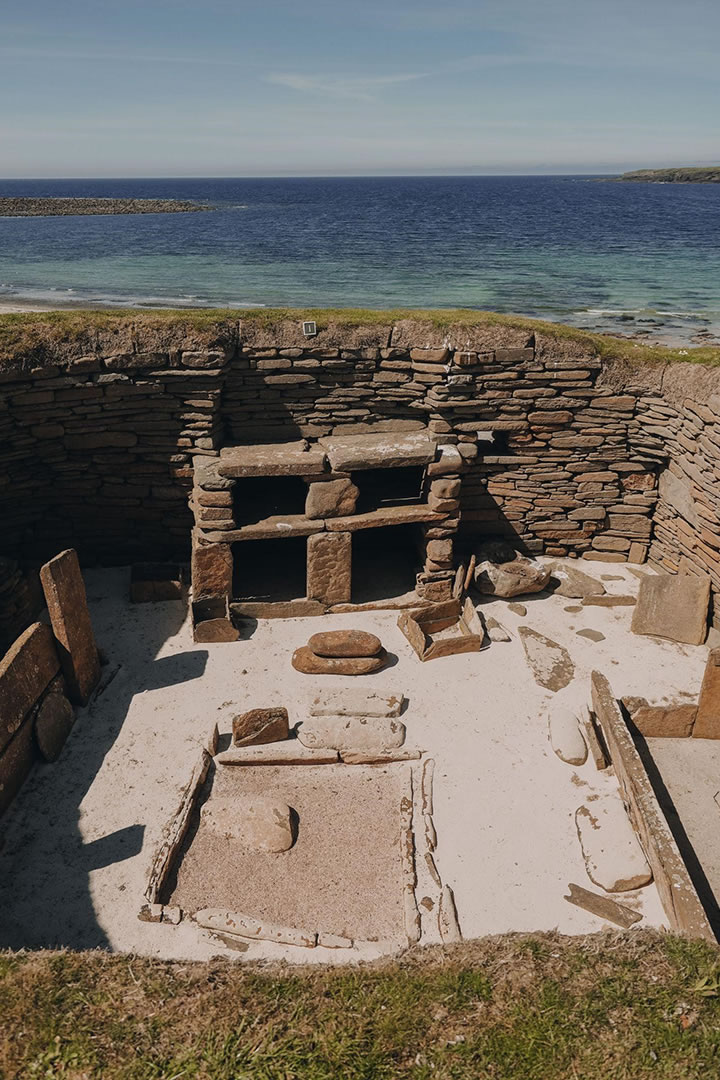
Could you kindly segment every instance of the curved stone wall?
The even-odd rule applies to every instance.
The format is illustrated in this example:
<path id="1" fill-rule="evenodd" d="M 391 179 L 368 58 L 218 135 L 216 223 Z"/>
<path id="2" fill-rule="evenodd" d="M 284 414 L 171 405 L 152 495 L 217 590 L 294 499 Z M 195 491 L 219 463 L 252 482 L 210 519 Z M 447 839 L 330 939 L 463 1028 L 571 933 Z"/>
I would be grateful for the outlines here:
<path id="1" fill-rule="evenodd" d="M 488 322 L 440 327 L 421 320 L 357 323 L 331 321 L 309 340 L 295 319 L 206 322 L 200 329 L 184 318 L 134 321 L 120 316 L 101 325 L 62 334 L 38 317 L 25 327 L 0 369 L 0 507 L 3 517 L 2 556 L 38 561 L 72 544 L 84 560 L 119 563 L 142 559 L 189 557 L 192 516 L 189 506 L 194 458 L 215 457 L 222 446 L 318 438 L 334 433 L 428 430 L 458 447 L 463 464 L 460 534 L 470 545 L 480 536 L 504 532 L 533 552 L 617 561 L 651 559 L 665 568 L 707 572 L 720 590 L 718 567 L 720 375 L 692 364 L 635 365 L 602 361 L 589 341 Z"/>

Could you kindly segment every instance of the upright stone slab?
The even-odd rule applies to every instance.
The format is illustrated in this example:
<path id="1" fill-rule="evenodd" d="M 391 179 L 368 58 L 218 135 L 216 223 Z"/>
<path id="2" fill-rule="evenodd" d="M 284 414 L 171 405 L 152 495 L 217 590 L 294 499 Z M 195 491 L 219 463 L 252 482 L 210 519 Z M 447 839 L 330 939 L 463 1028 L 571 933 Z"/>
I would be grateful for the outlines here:
<path id="1" fill-rule="evenodd" d="M 86 704 L 100 676 L 100 665 L 88 608 L 84 584 L 75 550 L 69 548 L 41 567 L 40 576 L 46 601 L 70 698 L 76 703 Z"/>
<path id="2" fill-rule="evenodd" d="M 640 584 L 637 603 L 633 616 L 631 628 L 635 634 L 658 636 L 679 642 L 695 645 L 702 644 L 706 639 L 710 584 L 709 577 L 700 577 L 690 574 L 659 574 L 644 576 Z"/>
<path id="3" fill-rule="evenodd" d="M 318 533 L 307 538 L 307 599 L 320 601 L 328 606 L 339 603 L 345 603 L 351 601 L 351 565 L 352 543 L 350 533 L 344 532 Z"/>
<path id="4" fill-rule="evenodd" d="M 694 738 L 720 739 L 720 648 L 715 648 L 709 652 L 702 684 L 696 717 L 692 732 Z"/>

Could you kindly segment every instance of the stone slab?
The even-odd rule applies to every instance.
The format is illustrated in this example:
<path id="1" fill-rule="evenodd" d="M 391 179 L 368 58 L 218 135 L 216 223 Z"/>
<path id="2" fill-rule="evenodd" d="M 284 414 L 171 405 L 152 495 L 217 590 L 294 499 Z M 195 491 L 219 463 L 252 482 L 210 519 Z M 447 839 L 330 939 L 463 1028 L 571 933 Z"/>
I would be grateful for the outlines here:
<path id="1" fill-rule="evenodd" d="M 341 690 L 329 690 L 315 696 L 309 704 L 309 712 L 311 716 L 324 716 L 328 715 L 355 716 L 396 717 L 400 715 L 406 702 L 403 693 L 381 693 L 353 687 Z"/>
<path id="2" fill-rule="evenodd" d="M 326 452 L 332 468 L 337 471 L 363 470 L 373 468 L 401 467 L 427 464 L 435 458 L 435 444 L 425 432 L 395 433 L 391 432 L 373 433 L 365 435 L 331 436 L 320 439 L 320 444 Z"/>
<path id="3" fill-rule="evenodd" d="M 657 706 L 646 705 L 639 708 L 632 713 L 632 722 L 639 733 L 645 738 L 665 737 L 678 738 L 686 738 L 692 734 L 698 707 L 693 705 Z"/>
<path id="4" fill-rule="evenodd" d="M 51 630 L 44 624 L 34 623 L 17 638 L 0 662 L 0 751 L 6 746 L 59 670 L 60 664 Z"/>
<path id="5" fill-rule="evenodd" d="M 546 689 L 556 692 L 568 686 L 574 677 L 575 669 L 574 664 L 568 652 L 563 646 L 528 627 L 520 626 L 518 632 L 531 670 L 536 681 Z"/>
<path id="6" fill-rule="evenodd" d="M 413 506 L 405 506 L 389 507 L 348 517 L 326 519 L 325 528 L 331 532 L 340 531 L 352 532 L 367 528 L 376 528 L 395 525 L 432 522 L 441 522 L 446 519 L 446 514 L 436 512 L 426 505 L 417 505 Z"/>
<path id="7" fill-rule="evenodd" d="M 710 588 L 710 578 L 687 574 L 659 574 L 646 576 L 641 580 L 631 628 L 634 633 L 662 637 L 675 641 L 695 645 L 702 644 L 706 639 Z"/>
<path id="8" fill-rule="evenodd" d="M 222 477 L 230 478 L 322 474 L 326 467 L 326 457 L 322 450 L 316 448 L 310 449 L 304 441 L 290 443 L 228 447 L 222 450 L 217 465 L 217 472 Z"/>
<path id="9" fill-rule="evenodd" d="M 302 515 L 273 515 L 258 522 L 235 529 L 220 531 L 214 528 L 203 534 L 204 539 L 213 544 L 217 542 L 227 544 L 243 541 L 248 541 L 298 536 L 308 536 L 323 532 L 326 524 L 322 521 L 312 520 Z"/>
<path id="10" fill-rule="evenodd" d="M 652 881 L 652 872 L 619 795 L 600 796 L 587 806 L 583 805 L 576 811 L 575 820 L 588 875 L 593 882 L 608 892 L 624 892 L 643 887 Z"/>
<path id="11" fill-rule="evenodd" d="M 29 717 L 15 733 L 0 755 L 0 816 L 4 813 L 22 786 L 33 765 L 35 758 L 32 721 Z"/>
<path id="12" fill-rule="evenodd" d="M 86 704 L 100 677 L 100 663 L 87 604 L 85 588 L 75 549 L 67 549 L 41 567 L 40 576 L 54 634 L 58 644 L 58 651 L 70 699 L 79 704 Z"/>
<path id="13" fill-rule="evenodd" d="M 51 692 L 44 697 L 35 716 L 35 736 L 38 748 L 42 757 L 49 762 L 57 760 L 74 723 L 74 711 L 70 702 L 62 692 Z"/>
<path id="14" fill-rule="evenodd" d="M 317 933 L 278 925 L 249 915 L 212 909 L 203 909 L 195 914 L 194 919 L 201 927 L 226 935 L 254 940 L 261 940 L 309 948 L 315 948 L 317 941 Z"/>
<path id="15" fill-rule="evenodd" d="M 260 601 L 237 601 L 230 604 L 230 610 L 234 618 L 279 618 L 312 617 L 322 615 L 326 608 L 320 601 L 305 599 L 298 599 L 293 601 L 264 602 Z"/>
<path id="16" fill-rule="evenodd" d="M 221 543 L 202 544 L 197 541 L 197 533 L 194 533 L 191 560 L 191 580 L 194 599 L 209 596 L 230 597 L 232 590 L 233 566 L 232 552 L 229 544 Z"/>
<path id="17" fill-rule="evenodd" d="M 692 733 L 694 738 L 705 738 L 716 739 L 720 738 L 720 648 L 714 648 L 709 653 L 702 683 L 695 722 Z"/>
<path id="18" fill-rule="evenodd" d="M 715 943 L 716 939 L 671 831 L 661 809 L 649 778 L 608 681 L 602 673 L 595 671 L 591 677 L 592 703 L 594 712 L 602 731 L 625 802 L 630 808 L 652 871 L 662 904 L 672 930 Z"/>
<path id="19" fill-rule="evenodd" d="M 295 650 L 292 657 L 292 667 L 303 674 L 357 676 L 371 674 L 380 670 L 385 666 L 387 658 L 384 649 L 380 654 L 370 657 L 322 657 L 315 655 L 307 645 Z"/>
<path id="20" fill-rule="evenodd" d="M 219 764 L 233 766 L 249 766 L 306 765 L 335 764 L 338 760 L 338 752 L 325 749 L 312 749 L 305 746 L 297 739 L 289 739 L 282 742 L 272 743 L 263 745 L 233 748 L 217 755 L 216 760 Z"/>
<path id="21" fill-rule="evenodd" d="M 299 728 L 298 737 L 304 745 L 317 749 L 333 749 L 339 752 L 377 750 L 387 751 L 396 749 L 404 744 L 406 732 L 405 726 L 399 719 L 379 717 L 321 716 L 305 719 Z"/>
<path id="22" fill-rule="evenodd" d="M 307 580 L 306 587 L 308 600 L 317 601 L 326 606 L 338 603 L 350 602 L 351 596 L 352 550 L 352 539 L 348 532 L 323 533 L 309 538 L 307 544 Z"/>
<path id="23" fill-rule="evenodd" d="M 603 584 L 592 577 L 573 567 L 560 564 L 552 564 L 552 579 L 560 582 L 554 590 L 554 595 L 580 599 L 592 596 L 605 594 L 606 590 Z"/>
<path id="24" fill-rule="evenodd" d="M 605 920 L 610 921 L 626 929 L 642 920 L 642 914 L 606 896 L 592 892 L 578 885 L 571 883 L 568 886 L 569 894 L 563 897 L 568 902 L 592 913 Z"/>

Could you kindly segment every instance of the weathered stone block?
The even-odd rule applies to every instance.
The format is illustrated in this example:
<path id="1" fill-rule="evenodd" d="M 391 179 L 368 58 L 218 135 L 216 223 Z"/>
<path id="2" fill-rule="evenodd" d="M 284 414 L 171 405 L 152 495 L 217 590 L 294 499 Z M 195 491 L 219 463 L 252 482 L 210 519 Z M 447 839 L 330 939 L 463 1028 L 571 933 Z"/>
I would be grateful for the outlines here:
<path id="1" fill-rule="evenodd" d="M 321 519 L 345 516 L 354 514 L 359 493 L 358 489 L 350 479 L 338 479 L 321 482 L 310 483 L 305 505 L 305 516 L 311 519 Z"/>
<path id="2" fill-rule="evenodd" d="M 213 596 L 229 597 L 232 591 L 233 563 L 232 553 L 230 545 L 221 543 L 201 544 L 195 536 L 191 558 L 191 574 L 193 595 L 196 599 Z"/>
<path id="3" fill-rule="evenodd" d="M 87 604 L 85 588 L 75 549 L 68 549 L 41 567 L 40 576 L 54 634 L 58 644 L 58 651 L 70 698 L 79 704 L 86 704 L 100 676 L 100 663 Z"/>
<path id="4" fill-rule="evenodd" d="M 287 708 L 280 708 L 254 709 L 233 718 L 232 725 L 233 745 L 237 746 L 265 744 L 283 740 L 289 738 L 289 721 Z"/>
<path id="5" fill-rule="evenodd" d="M 684 738 L 692 734 L 698 706 L 691 705 L 657 706 L 644 705 L 632 712 L 632 722 L 643 737 L 665 737 Z"/>
<path id="6" fill-rule="evenodd" d="M 326 605 L 349 602 L 351 598 L 351 572 L 352 550 L 351 534 L 346 532 L 335 532 L 331 533 L 321 533 L 308 537 L 307 546 L 307 599 L 319 601 Z"/>

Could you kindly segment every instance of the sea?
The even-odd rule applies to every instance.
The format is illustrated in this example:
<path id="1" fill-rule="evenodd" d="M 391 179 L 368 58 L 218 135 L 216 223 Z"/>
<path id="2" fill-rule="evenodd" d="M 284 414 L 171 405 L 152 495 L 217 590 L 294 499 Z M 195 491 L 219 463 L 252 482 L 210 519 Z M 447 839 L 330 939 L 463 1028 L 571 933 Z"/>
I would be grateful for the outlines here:
<path id="1" fill-rule="evenodd" d="M 0 196 L 189 198 L 213 209 L 206 213 L 18 218 L 0 218 L 0 308 L 12 304 L 118 306 L 137 308 L 270 307 L 469 308 L 519 314 L 656 341 L 683 344 L 720 342 L 720 184 L 611 183 L 589 176 L 379 176 L 290 178 L 0 180 Z"/>

